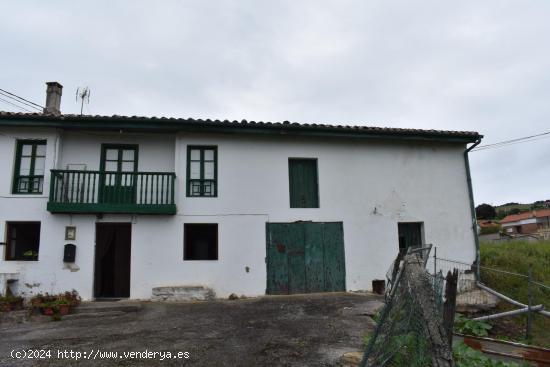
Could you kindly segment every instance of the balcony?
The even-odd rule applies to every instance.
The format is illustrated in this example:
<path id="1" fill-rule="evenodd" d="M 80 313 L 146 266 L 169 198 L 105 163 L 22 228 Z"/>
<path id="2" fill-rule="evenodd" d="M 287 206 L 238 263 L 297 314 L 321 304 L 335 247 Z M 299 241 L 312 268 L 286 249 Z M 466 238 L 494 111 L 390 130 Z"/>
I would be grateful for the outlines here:
<path id="1" fill-rule="evenodd" d="M 71 170 L 51 170 L 50 192 L 47 210 L 52 213 L 94 213 L 98 214 L 107 213 L 142 214 L 176 214 L 176 208 L 174 197 L 175 173 L 169 172 L 114 172 Z"/>

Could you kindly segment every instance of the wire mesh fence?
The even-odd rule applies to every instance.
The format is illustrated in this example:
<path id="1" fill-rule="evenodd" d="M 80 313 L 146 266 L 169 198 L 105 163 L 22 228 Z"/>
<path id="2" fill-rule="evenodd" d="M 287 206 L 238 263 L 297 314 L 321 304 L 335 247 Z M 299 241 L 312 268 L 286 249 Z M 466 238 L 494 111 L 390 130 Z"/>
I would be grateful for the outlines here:
<path id="1" fill-rule="evenodd" d="M 492 324 L 491 336 L 501 339 L 531 343 L 550 348 L 550 293 L 550 286 L 539 282 L 527 272 L 523 274 L 502 269 L 473 264 L 469 264 L 461 261 L 437 257 L 435 250 L 427 266 L 434 273 L 444 273 L 455 268 L 459 270 L 457 293 L 457 311 L 465 314 L 472 318 L 483 320 Z M 499 316 L 504 313 L 510 313 L 503 316 Z"/>
<path id="2" fill-rule="evenodd" d="M 399 255 L 388 271 L 389 281 L 386 296 L 386 304 L 381 315 L 375 332 L 369 341 L 361 366 L 450 366 L 452 362 L 452 356 L 446 333 L 443 327 L 442 288 L 444 283 L 439 275 L 429 274 L 425 269 L 425 261 L 430 251 L 419 250 L 405 255 Z"/>

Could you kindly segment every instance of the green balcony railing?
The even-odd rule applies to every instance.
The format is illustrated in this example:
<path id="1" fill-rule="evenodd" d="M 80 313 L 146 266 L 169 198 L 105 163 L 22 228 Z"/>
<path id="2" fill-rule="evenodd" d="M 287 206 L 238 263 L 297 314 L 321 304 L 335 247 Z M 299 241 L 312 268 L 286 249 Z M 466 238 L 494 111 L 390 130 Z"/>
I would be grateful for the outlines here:
<path id="1" fill-rule="evenodd" d="M 175 214 L 176 210 L 174 190 L 176 175 L 171 172 L 117 172 L 70 170 L 51 170 L 50 192 L 47 208 L 51 213 L 118 213 L 141 214 Z"/>

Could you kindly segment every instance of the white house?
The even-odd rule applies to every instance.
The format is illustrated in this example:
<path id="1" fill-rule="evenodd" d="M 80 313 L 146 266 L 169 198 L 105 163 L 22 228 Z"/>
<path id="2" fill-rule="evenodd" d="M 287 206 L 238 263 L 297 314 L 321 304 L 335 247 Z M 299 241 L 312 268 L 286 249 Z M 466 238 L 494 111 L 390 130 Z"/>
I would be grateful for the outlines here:
<path id="1" fill-rule="evenodd" d="M 107 297 L 141 299 L 151 298 L 153 287 L 202 285 L 211 289 L 220 297 L 235 294 L 253 295 L 371 289 L 372 280 L 381 279 L 400 248 L 430 243 L 438 247 L 438 254 L 472 263 L 476 258 L 476 240 L 466 144 L 480 142 L 481 136 L 474 132 L 445 131 L 308 124 L 109 116 L 60 115 L 61 84 L 48 82 L 47 106 L 43 114 L 0 112 L 0 150 L 3 175 L 0 179 L 0 224 L 6 238 L 0 247 L 0 276 L 16 291 L 25 295 L 76 289 L 84 299 Z"/>

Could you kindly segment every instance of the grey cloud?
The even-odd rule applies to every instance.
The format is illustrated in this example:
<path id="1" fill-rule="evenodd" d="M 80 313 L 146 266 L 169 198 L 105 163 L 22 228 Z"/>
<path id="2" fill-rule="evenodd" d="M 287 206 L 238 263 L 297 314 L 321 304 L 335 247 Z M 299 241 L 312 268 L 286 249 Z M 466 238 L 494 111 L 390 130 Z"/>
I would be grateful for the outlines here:
<path id="1" fill-rule="evenodd" d="M 210 2 L 168 0 L 158 3 L 143 1 L 96 1 L 95 2 L 54 1 L 3 2 L 0 6 L 0 43 L 2 47 L 0 86 L 40 103 L 44 100 L 44 81 L 57 80 L 65 86 L 62 110 L 68 113 L 79 111 L 74 96 L 77 87 L 88 85 L 92 88 L 91 104 L 84 111 L 95 114 L 157 115 L 167 116 L 359 124 L 481 131 L 488 143 L 550 130 L 550 76 L 549 25 L 550 6 L 547 2 L 485 1 L 442 2 L 438 1 L 290 1 L 268 2 L 230 0 Z M 471 154 L 476 202 L 530 201 L 548 197 L 550 139 Z"/>

